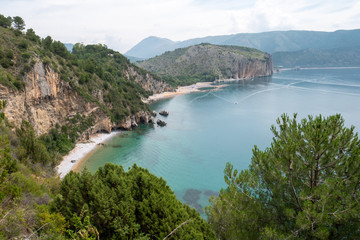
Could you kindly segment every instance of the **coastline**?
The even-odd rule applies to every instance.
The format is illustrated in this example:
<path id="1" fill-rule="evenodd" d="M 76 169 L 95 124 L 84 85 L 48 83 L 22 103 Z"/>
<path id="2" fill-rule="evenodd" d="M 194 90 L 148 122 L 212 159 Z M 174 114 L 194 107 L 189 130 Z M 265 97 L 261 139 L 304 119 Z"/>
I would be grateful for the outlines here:
<path id="1" fill-rule="evenodd" d="M 201 92 L 205 91 L 200 89 L 202 88 L 206 88 L 210 87 L 215 89 L 214 90 L 224 87 L 226 85 L 213 85 L 214 82 L 198 82 L 196 83 L 191 85 L 178 87 L 175 92 L 165 92 L 153 95 L 144 100 L 145 103 L 151 103 L 159 100 L 164 99 L 170 98 L 179 95 L 181 95 L 196 92 Z"/>
<path id="2" fill-rule="evenodd" d="M 70 153 L 64 156 L 60 164 L 56 167 L 56 171 L 60 178 L 64 178 L 66 174 L 72 170 L 76 170 L 80 163 L 82 163 L 91 152 L 95 151 L 100 144 L 104 143 L 113 137 L 119 134 L 119 131 L 115 131 L 110 133 L 98 133 L 90 137 L 90 139 L 86 142 L 82 142 L 76 143 L 75 148 L 70 151 Z M 161 99 L 165 99 L 173 97 L 179 95 L 191 93 L 196 92 L 202 92 L 206 90 L 201 90 L 201 88 L 214 88 L 213 92 L 214 91 L 227 85 L 224 84 L 218 85 L 213 85 L 214 82 L 199 82 L 191 85 L 178 87 L 175 92 L 166 92 L 155 94 L 143 101 L 146 103 L 151 103 Z"/>
<path id="3" fill-rule="evenodd" d="M 61 179 L 65 177 L 66 174 L 75 169 L 77 165 L 81 163 L 86 157 L 89 153 L 93 152 L 99 145 L 99 144 L 104 143 L 113 137 L 121 133 L 119 132 L 121 131 L 113 131 L 115 132 L 107 133 L 98 133 L 92 136 L 91 137 L 87 142 L 83 142 L 77 143 L 76 144 L 75 148 L 70 151 L 70 153 L 63 157 L 63 159 L 60 164 L 56 167 L 56 171 L 58 175 L 59 175 Z"/>

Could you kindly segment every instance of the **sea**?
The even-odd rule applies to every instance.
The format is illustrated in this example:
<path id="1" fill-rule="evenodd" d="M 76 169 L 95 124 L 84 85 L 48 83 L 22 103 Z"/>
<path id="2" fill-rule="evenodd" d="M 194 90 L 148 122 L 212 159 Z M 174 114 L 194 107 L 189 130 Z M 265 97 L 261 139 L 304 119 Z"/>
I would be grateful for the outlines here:
<path id="1" fill-rule="evenodd" d="M 163 119 L 167 124 L 164 128 L 156 125 L 143 125 L 131 131 L 122 132 L 90 155 L 80 168 L 86 167 L 89 171 L 94 172 L 106 163 L 111 163 L 122 165 L 126 170 L 134 164 L 146 168 L 152 173 L 164 179 L 174 192 L 179 200 L 195 208 L 204 216 L 204 208 L 209 204 L 208 197 L 218 195 L 221 188 L 226 188 L 223 171 L 227 162 L 232 163 L 235 169 L 242 170 L 248 168 L 252 157 L 252 150 L 256 144 L 262 151 L 270 146 L 273 136 L 270 130 L 271 125 L 276 125 L 276 119 L 283 114 L 287 114 L 292 117 L 295 112 L 299 120 L 310 115 L 320 115 L 327 116 L 339 113 L 344 117 L 346 127 L 355 126 L 355 130 L 359 133 L 360 125 L 360 68 L 308 69 L 282 71 L 271 76 L 223 83 L 225 86 L 216 91 L 210 88 L 205 89 L 201 92 L 182 95 L 152 103 L 151 108 L 157 112 L 164 110 L 169 112 L 168 117 L 157 115 L 156 119 Z"/>

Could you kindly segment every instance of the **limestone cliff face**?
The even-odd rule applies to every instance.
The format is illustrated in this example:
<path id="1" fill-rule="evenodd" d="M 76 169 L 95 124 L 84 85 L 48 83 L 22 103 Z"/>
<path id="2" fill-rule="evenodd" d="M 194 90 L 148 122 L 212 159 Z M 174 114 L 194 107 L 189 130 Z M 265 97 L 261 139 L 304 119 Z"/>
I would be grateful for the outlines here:
<path id="1" fill-rule="evenodd" d="M 61 80 L 58 74 L 38 60 L 30 72 L 25 77 L 25 91 L 13 91 L 1 86 L 0 93 L 1 97 L 7 101 L 5 112 L 7 118 L 17 126 L 20 126 L 22 119 L 30 122 L 34 128 L 36 134 L 39 135 L 46 133 L 57 124 L 64 125 L 66 119 L 77 114 L 87 115 L 92 114 L 97 116 L 96 122 L 104 121 L 106 117 L 99 109 L 96 104 L 87 102 L 66 82 Z"/>
<path id="2" fill-rule="evenodd" d="M 146 123 L 151 122 L 150 113 L 144 112 L 140 112 L 133 116 L 129 116 L 121 125 L 114 125 L 109 118 L 99 107 L 97 103 L 88 102 L 71 87 L 69 83 L 60 79 L 59 74 L 49 67 L 38 60 L 29 73 L 24 77 L 25 85 L 24 91 L 16 91 L 0 85 L 0 98 L 7 101 L 4 111 L 8 119 L 17 126 L 21 125 L 22 119 L 30 122 L 34 128 L 36 135 L 40 135 L 46 133 L 58 123 L 62 125 L 66 123 L 66 119 L 70 118 L 78 113 L 85 116 L 93 115 L 96 124 L 83 133 L 83 138 L 97 132 L 110 132 L 114 128 L 120 128 L 129 129 L 141 122 Z M 129 127 L 128 122 L 128 118 L 133 120 Z"/>
<path id="3" fill-rule="evenodd" d="M 246 78 L 269 76 L 273 73 L 273 65 L 271 55 L 266 61 L 262 60 L 255 60 L 241 59 L 237 59 L 238 65 L 233 67 L 226 75 L 226 77 L 229 77 L 237 79 Z"/>

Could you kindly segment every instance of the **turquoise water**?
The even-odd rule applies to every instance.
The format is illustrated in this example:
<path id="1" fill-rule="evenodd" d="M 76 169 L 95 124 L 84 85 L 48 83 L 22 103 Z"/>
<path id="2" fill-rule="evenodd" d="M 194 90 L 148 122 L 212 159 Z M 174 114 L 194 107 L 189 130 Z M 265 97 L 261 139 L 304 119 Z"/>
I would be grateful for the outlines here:
<path id="1" fill-rule="evenodd" d="M 91 156 L 84 165 L 93 173 L 99 167 L 109 162 L 121 165 L 126 169 L 134 164 L 147 168 L 156 175 L 165 179 L 180 200 L 187 203 L 202 212 L 201 208 L 208 204 L 208 196 L 217 194 L 221 188 L 225 187 L 223 172 L 226 162 L 230 162 L 238 169 L 246 169 L 251 161 L 252 149 L 255 144 L 261 149 L 268 147 L 272 139 L 270 127 L 283 112 L 291 115 L 296 112 L 301 119 L 309 114 L 313 115 L 322 114 L 326 116 L 340 112 L 344 117 L 347 126 L 354 125 L 358 132 L 360 125 L 360 69 L 324 69 L 317 70 L 285 71 L 267 78 L 258 78 L 251 81 L 241 81 L 232 83 L 219 91 L 188 94 L 156 102 L 151 106 L 155 111 L 166 110 L 170 112 L 168 117 L 157 116 L 167 122 L 167 127 L 143 126 L 130 132 L 124 132 L 108 142 L 107 146 L 102 147 Z"/>

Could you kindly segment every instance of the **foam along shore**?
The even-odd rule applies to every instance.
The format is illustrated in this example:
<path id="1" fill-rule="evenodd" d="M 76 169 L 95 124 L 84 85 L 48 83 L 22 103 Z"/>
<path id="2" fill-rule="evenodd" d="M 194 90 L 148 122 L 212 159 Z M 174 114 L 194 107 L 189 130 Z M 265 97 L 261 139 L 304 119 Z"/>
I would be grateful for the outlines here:
<path id="1" fill-rule="evenodd" d="M 162 99 L 170 98 L 175 96 L 178 95 L 186 94 L 196 92 L 202 92 L 201 88 L 206 88 L 210 87 L 216 89 L 223 87 L 225 85 L 213 85 L 213 82 L 198 82 L 198 83 L 191 85 L 186 86 L 178 87 L 175 92 L 165 92 L 157 94 L 155 94 L 149 97 L 143 102 L 148 103 L 149 103 Z"/>
<path id="2" fill-rule="evenodd" d="M 99 133 L 92 136 L 87 142 L 82 142 L 78 143 L 77 142 L 75 147 L 68 155 L 64 156 L 63 160 L 61 162 L 56 168 L 56 170 L 61 179 L 68 173 L 76 167 L 86 156 L 97 148 L 99 144 L 104 143 L 111 138 L 120 133 L 119 131 L 115 131 L 108 134 L 109 133 Z"/>

